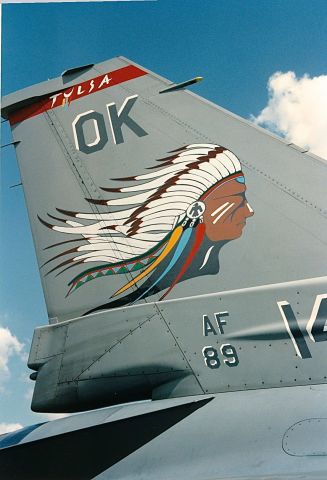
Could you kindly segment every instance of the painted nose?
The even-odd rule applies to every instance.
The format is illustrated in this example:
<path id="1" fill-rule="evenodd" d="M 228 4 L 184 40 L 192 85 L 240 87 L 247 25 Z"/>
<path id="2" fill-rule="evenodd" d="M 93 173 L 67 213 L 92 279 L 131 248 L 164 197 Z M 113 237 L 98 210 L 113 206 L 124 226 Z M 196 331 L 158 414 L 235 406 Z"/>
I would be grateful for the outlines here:
<path id="1" fill-rule="evenodd" d="M 250 217 L 254 215 L 254 211 L 248 202 L 247 203 L 247 208 L 248 212 L 247 216 Z"/>

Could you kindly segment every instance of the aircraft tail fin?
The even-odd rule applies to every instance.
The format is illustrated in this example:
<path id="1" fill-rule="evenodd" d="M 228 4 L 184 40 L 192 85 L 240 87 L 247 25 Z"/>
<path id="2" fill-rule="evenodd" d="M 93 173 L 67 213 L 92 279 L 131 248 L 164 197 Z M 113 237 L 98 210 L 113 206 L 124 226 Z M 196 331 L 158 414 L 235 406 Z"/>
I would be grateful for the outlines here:
<path id="1" fill-rule="evenodd" d="M 326 301 L 325 259 L 326 219 L 326 161 L 306 153 L 184 89 L 185 83 L 175 85 L 120 56 L 105 63 L 68 70 L 59 78 L 13 94 L 4 100 L 3 116 L 10 120 L 22 178 L 50 320 L 54 325 L 38 328 L 35 332 L 29 360 L 36 382 L 32 406 L 36 411 L 73 411 L 144 398 L 165 398 L 252 388 L 264 388 L 324 381 L 324 328 Z"/>
<path id="2" fill-rule="evenodd" d="M 15 93 L 4 99 L 2 115 L 10 120 L 49 314 L 52 322 L 65 320 L 100 310 L 186 296 L 279 281 L 321 275 L 321 244 L 315 240 L 320 229 L 313 226 L 327 213 L 322 202 L 325 190 L 323 176 L 324 160 L 308 155 L 184 89 L 191 81 L 175 85 L 124 58 L 119 57 L 97 65 L 88 65 L 66 71 L 58 78 Z M 284 258 L 284 268 L 265 269 L 259 266 L 249 269 L 250 256 L 265 255 L 260 244 L 275 237 L 277 223 L 296 252 L 293 256 L 303 259 L 294 266 L 290 255 L 279 252 Z M 294 211 L 292 222 L 304 214 L 311 233 L 297 223 L 301 233 L 295 240 L 285 211 Z M 248 253 L 242 264 L 230 262 L 238 246 Z M 304 255 L 305 245 L 313 241 L 316 254 Z M 229 270 L 219 275 L 221 258 Z M 314 190 L 303 178 L 314 178 Z M 267 226 L 267 214 L 273 227 Z M 245 191 L 248 186 L 249 203 Z"/>

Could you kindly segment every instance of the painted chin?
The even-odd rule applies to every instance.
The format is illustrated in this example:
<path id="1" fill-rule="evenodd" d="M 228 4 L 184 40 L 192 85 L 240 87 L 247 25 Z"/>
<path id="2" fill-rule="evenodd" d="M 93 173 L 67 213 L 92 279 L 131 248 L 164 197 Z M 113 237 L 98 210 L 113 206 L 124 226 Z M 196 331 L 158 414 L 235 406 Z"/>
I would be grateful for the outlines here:
<path id="1" fill-rule="evenodd" d="M 240 222 L 237 226 L 238 229 L 240 232 L 241 235 L 246 224 L 246 221 L 244 221 Z"/>
<path id="2" fill-rule="evenodd" d="M 236 225 L 235 226 L 234 230 L 232 234 L 229 239 L 229 240 L 233 240 L 238 238 L 242 235 L 244 227 L 245 227 L 246 223 L 247 222 L 243 221 Z"/>
<path id="3" fill-rule="evenodd" d="M 229 238 L 229 240 L 233 240 L 241 237 L 242 233 L 242 229 L 241 229 L 237 232 L 235 232 L 235 234 Z"/>
<path id="4" fill-rule="evenodd" d="M 241 221 L 237 222 L 235 220 L 228 225 L 225 225 L 224 229 L 224 224 L 216 226 L 213 229 L 210 223 L 206 229 L 206 235 L 209 240 L 213 242 L 224 241 L 230 241 L 238 238 L 242 236 L 243 230 L 246 224 L 246 219 L 242 219 Z"/>
<path id="5" fill-rule="evenodd" d="M 210 240 L 214 242 L 223 241 L 229 241 L 234 240 L 242 236 L 244 225 L 245 227 L 245 222 L 243 223 L 238 225 L 234 227 L 232 231 L 227 232 L 226 231 L 224 235 L 221 235 L 221 232 L 217 232 L 217 234 L 216 234 L 212 232 L 207 232 L 207 236 Z"/>

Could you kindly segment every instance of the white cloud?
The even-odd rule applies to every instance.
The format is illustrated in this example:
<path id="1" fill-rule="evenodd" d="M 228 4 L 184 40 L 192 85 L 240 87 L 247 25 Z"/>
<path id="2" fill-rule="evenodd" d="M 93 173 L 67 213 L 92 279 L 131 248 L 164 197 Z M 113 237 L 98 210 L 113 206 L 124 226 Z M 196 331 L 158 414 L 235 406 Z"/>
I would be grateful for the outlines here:
<path id="1" fill-rule="evenodd" d="M 0 423 L 0 435 L 3 434 L 15 431 L 16 430 L 23 428 L 21 424 L 17 423 Z"/>
<path id="2" fill-rule="evenodd" d="M 8 328 L 0 327 L 0 382 L 7 378 L 10 374 L 8 365 L 10 357 L 14 355 L 19 355 L 20 357 L 24 355 L 23 349 L 24 345 L 20 343 L 16 336 L 13 335 Z"/>
<path id="3" fill-rule="evenodd" d="M 294 72 L 290 71 L 286 73 L 276 72 L 270 77 L 268 83 L 269 97 L 268 104 L 257 117 L 251 117 L 255 123 L 266 127 L 275 132 L 283 135 L 287 141 L 294 143 L 302 147 L 309 147 L 311 152 L 323 157 L 327 159 L 327 75 L 322 75 L 310 78 L 306 73 L 303 77 L 297 78 Z"/>

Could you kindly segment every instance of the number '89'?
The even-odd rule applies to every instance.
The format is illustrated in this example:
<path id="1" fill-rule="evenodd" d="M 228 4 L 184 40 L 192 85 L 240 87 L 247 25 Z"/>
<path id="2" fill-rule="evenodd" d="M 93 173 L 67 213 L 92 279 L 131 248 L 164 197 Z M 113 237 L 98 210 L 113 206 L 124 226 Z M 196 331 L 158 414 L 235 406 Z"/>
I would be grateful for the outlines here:
<path id="1" fill-rule="evenodd" d="M 235 347 L 229 344 L 225 344 L 220 346 L 220 352 L 222 356 L 222 360 L 227 366 L 232 367 L 236 367 L 239 363 L 239 359 Z M 212 369 L 216 369 L 220 367 L 221 363 L 217 349 L 211 346 L 205 346 L 202 350 L 204 361 L 207 367 Z"/>

